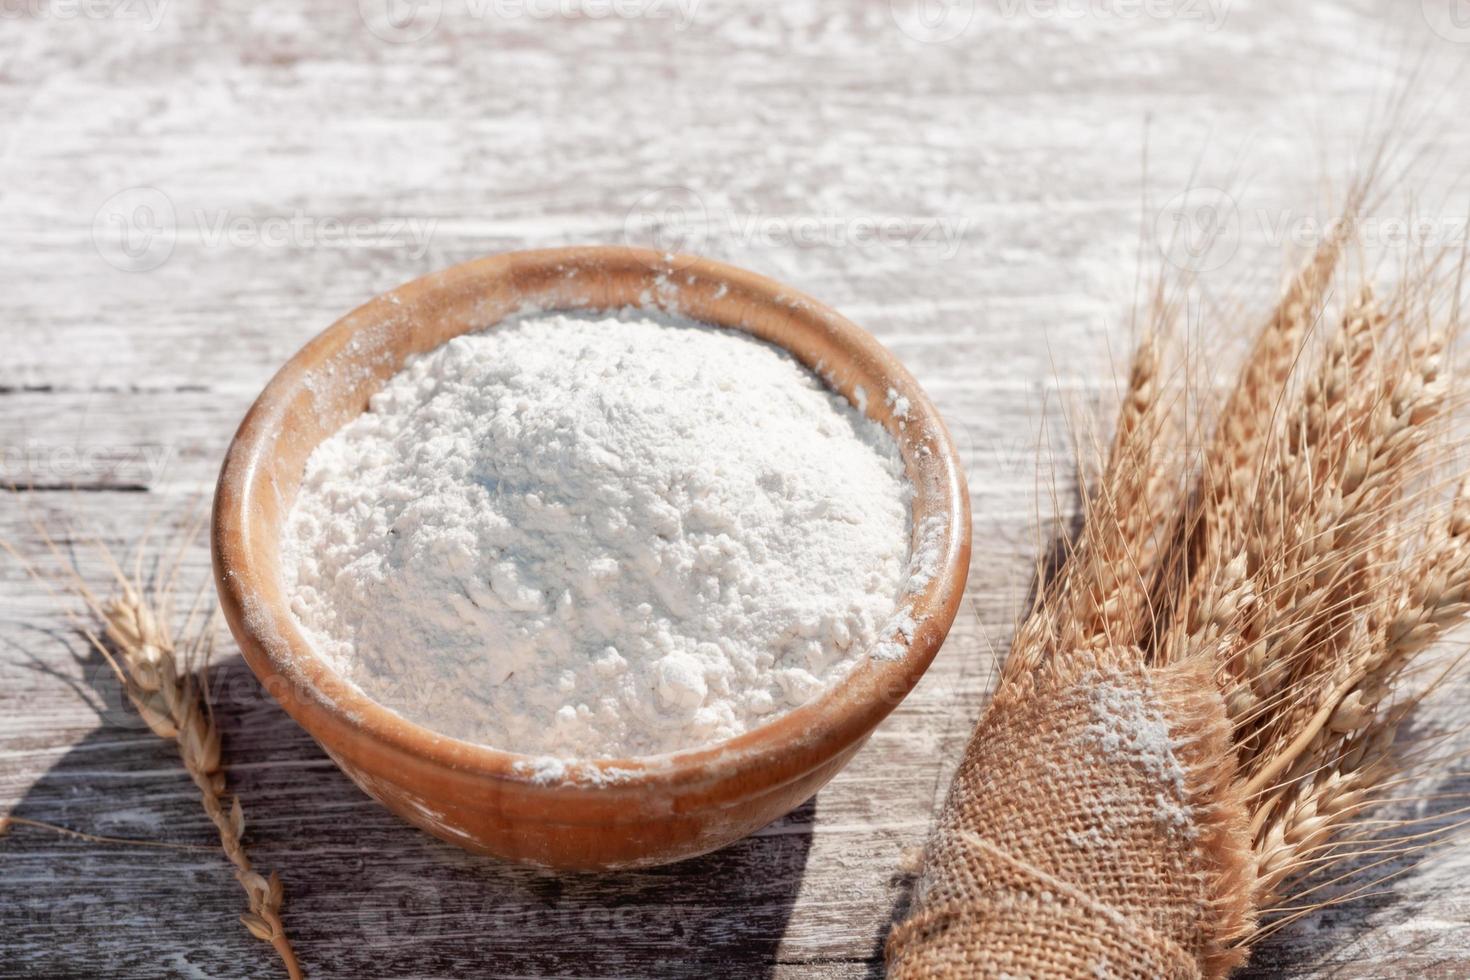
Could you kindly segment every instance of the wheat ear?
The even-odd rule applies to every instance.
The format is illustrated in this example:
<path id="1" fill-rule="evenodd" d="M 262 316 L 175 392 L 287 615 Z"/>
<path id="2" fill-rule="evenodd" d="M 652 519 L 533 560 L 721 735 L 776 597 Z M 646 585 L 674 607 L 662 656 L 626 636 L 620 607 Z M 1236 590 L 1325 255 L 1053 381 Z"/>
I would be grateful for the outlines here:
<path id="1" fill-rule="evenodd" d="M 1343 250 L 1330 241 L 1294 280 L 1250 353 L 1216 431 L 1197 493 L 1182 524 L 1199 530 L 1181 538 L 1184 601 L 1176 610 L 1155 657 L 1165 664 L 1200 652 L 1215 659 L 1238 758 L 1237 787 L 1247 804 L 1257 877 L 1252 904 L 1272 921 L 1242 941 L 1247 946 L 1289 919 L 1325 904 L 1306 883 L 1355 856 L 1408 853 L 1443 835 L 1443 830 L 1412 836 L 1403 846 L 1353 837 L 1364 813 L 1391 800 L 1409 771 L 1395 742 L 1405 717 L 1439 683 L 1422 684 L 1415 669 L 1423 652 L 1470 613 L 1470 482 L 1464 483 L 1444 512 L 1432 505 L 1442 486 L 1432 474 L 1455 448 L 1447 432 L 1457 404 L 1449 395 L 1444 354 L 1459 325 L 1456 307 L 1444 310 L 1444 280 L 1433 267 L 1407 276 L 1386 301 L 1362 285 L 1314 355 L 1309 336 L 1334 315 L 1325 284 L 1336 275 Z"/>
<path id="2" fill-rule="evenodd" d="M 189 639 L 178 644 L 170 627 L 171 609 L 168 587 L 173 573 L 151 589 L 144 581 L 139 561 L 130 577 L 104 548 L 103 555 L 112 569 L 117 593 L 103 601 L 86 585 L 75 565 L 62 556 L 50 536 L 38 528 L 53 557 L 66 563 L 66 587 L 83 603 L 92 620 L 78 624 L 81 633 L 108 664 L 134 707 L 153 733 L 176 744 L 183 766 L 199 790 L 205 811 L 215 827 L 222 847 L 247 898 L 249 910 L 239 918 L 253 937 L 271 944 L 292 980 L 304 976 L 282 921 L 283 885 L 276 871 L 264 876 L 253 867 L 243 845 L 245 819 L 238 795 L 227 800 L 219 730 L 196 675 L 205 677 L 217 630 L 213 615 L 198 625 L 198 600 L 188 616 L 183 630 Z M 37 581 L 46 582 L 39 572 L 8 543 L 0 543 Z"/>

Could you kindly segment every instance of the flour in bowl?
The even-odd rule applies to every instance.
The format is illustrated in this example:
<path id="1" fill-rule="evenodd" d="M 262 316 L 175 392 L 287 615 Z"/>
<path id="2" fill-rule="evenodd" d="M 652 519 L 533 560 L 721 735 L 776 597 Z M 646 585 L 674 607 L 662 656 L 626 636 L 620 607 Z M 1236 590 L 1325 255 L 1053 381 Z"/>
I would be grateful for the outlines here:
<path id="1" fill-rule="evenodd" d="M 818 695 L 888 638 L 908 568 L 911 492 L 892 436 L 829 390 L 785 352 L 735 331 L 627 312 L 616 316 L 537 315 L 460 337 L 412 361 L 372 399 L 369 410 L 321 444 L 311 456 L 285 531 L 282 565 L 293 611 L 319 652 L 369 696 L 434 731 L 511 751 L 565 758 L 622 757 L 690 748 L 740 734 Z"/>

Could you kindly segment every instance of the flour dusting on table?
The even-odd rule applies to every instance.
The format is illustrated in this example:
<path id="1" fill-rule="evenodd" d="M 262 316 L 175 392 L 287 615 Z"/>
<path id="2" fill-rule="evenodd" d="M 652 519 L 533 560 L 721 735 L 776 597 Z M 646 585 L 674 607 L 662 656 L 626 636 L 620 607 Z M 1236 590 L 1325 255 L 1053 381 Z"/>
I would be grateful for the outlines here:
<path id="1" fill-rule="evenodd" d="M 630 312 L 614 316 L 537 315 L 456 339 L 408 363 L 355 419 L 312 453 L 283 540 L 283 568 L 293 611 L 319 652 L 374 699 L 441 733 L 523 753 L 568 758 L 655 754 L 735 736 L 815 697 L 868 655 L 893 656 L 894 637 L 910 637 L 915 625 L 898 606 L 910 572 L 910 489 L 894 440 L 782 351 L 738 332 Z"/>

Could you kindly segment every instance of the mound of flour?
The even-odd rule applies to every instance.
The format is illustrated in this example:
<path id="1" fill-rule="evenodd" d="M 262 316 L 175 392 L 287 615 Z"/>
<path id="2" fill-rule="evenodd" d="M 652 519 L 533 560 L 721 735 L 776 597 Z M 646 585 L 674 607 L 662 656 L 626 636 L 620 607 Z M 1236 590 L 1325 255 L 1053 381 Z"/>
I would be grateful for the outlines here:
<path id="1" fill-rule="evenodd" d="M 566 758 L 640 755 L 689 748 L 738 734 L 812 698 L 873 649 L 903 590 L 910 540 L 909 488 L 894 441 L 782 351 L 738 333 L 632 313 L 591 318 L 555 314 L 527 318 L 456 339 L 412 361 L 373 398 L 369 410 L 320 445 L 310 458 L 283 540 L 283 566 L 294 614 L 320 651 L 368 695 L 431 729 L 498 748 Z"/>

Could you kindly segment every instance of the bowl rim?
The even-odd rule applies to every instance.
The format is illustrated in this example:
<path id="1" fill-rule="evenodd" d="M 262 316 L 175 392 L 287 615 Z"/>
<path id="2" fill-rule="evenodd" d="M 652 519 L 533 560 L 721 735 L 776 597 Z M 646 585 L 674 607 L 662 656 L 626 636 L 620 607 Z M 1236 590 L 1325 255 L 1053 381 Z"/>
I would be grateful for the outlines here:
<path id="1" fill-rule="evenodd" d="M 217 484 L 211 526 L 214 577 L 222 607 L 249 665 L 271 694 L 333 755 L 337 738 L 361 738 L 395 756 L 557 797 L 596 791 L 612 798 L 661 789 L 689 791 L 719 783 L 734 784 L 736 795 L 752 795 L 799 779 L 866 735 L 906 696 L 931 664 L 962 602 L 970 558 L 970 505 L 965 477 L 955 446 L 936 408 L 904 367 L 873 336 L 826 305 L 772 279 L 710 259 L 622 246 L 578 246 L 503 253 L 473 260 L 407 282 L 372 299 L 342 317 L 296 352 L 275 374 L 249 409 L 226 453 Z M 635 265 L 648 270 L 651 280 L 715 283 L 789 316 L 793 311 L 882 373 L 908 406 L 900 421 L 883 398 L 856 407 L 885 426 L 899 444 L 917 502 L 927 484 L 935 509 L 946 517 L 934 574 L 919 591 L 900 597 L 899 609 L 910 599 L 916 623 L 902 656 L 887 660 L 868 655 L 815 698 L 729 740 L 657 755 L 547 762 L 549 757 L 482 745 L 435 732 L 380 703 L 336 672 L 317 652 L 284 604 L 262 601 L 257 584 L 261 576 L 280 575 L 279 566 L 247 546 L 252 498 L 267 489 L 257 485 L 261 458 L 274 444 L 271 433 L 287 414 L 286 406 L 308 381 L 307 364 L 324 349 L 338 349 L 361 330 L 442 291 L 469 288 L 494 278 L 520 283 L 535 271 L 603 271 Z M 787 345 L 761 336 L 794 356 L 852 404 L 833 379 L 838 365 L 809 364 Z M 644 308 L 680 314 L 658 290 Z M 495 317 L 461 332 L 490 329 L 513 315 Z M 912 509 L 911 550 L 919 545 L 920 521 Z M 597 309 L 597 306 L 536 306 L 545 312 Z M 700 319 L 714 324 L 748 331 L 742 324 Z"/>

